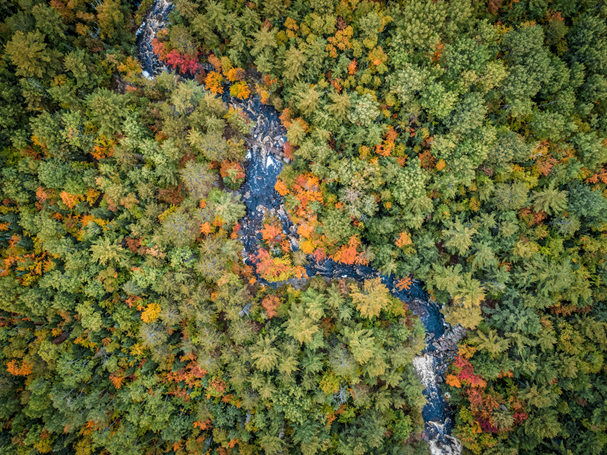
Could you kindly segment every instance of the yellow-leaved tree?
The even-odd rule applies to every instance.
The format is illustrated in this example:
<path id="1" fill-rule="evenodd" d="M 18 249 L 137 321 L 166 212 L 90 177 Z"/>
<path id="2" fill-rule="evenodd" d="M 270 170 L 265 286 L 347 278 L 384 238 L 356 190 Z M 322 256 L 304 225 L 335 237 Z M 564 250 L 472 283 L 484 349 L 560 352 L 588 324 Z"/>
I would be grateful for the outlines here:
<path id="1" fill-rule="evenodd" d="M 352 292 L 351 296 L 356 308 L 364 317 L 371 318 L 379 315 L 382 309 L 387 308 L 390 303 L 390 296 L 388 288 L 381 282 L 381 278 L 365 280 L 361 291 L 356 285 L 352 286 Z"/>

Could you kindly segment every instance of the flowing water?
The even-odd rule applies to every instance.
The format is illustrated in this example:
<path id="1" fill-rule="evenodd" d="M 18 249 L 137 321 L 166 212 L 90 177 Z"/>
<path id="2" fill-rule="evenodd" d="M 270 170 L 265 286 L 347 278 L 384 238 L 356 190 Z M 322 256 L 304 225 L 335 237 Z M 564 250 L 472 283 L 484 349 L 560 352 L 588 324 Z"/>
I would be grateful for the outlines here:
<path id="1" fill-rule="evenodd" d="M 376 269 L 361 265 L 344 265 L 329 259 L 317 262 L 309 255 L 306 270 L 308 277 L 319 275 L 333 279 L 347 277 L 362 280 L 379 276 L 395 297 L 407 303 L 409 307 L 420 319 L 426 331 L 425 348 L 421 355 L 414 359 L 413 364 L 424 387 L 424 392 L 427 402 L 422 411 L 425 423 L 424 436 L 433 455 L 461 454 L 461 443 L 450 434 L 453 427 L 452 412 L 439 386 L 443 382 L 448 363 L 456 354 L 458 341 L 465 336 L 465 329 L 446 324 L 437 304 L 430 300 L 421 282 L 415 281 L 409 290 L 396 290 L 393 277 L 380 274 Z M 283 199 L 274 187 L 285 162 L 282 152 L 286 133 L 279 120 L 277 111 L 272 107 L 262 104 L 257 97 L 243 101 L 224 95 L 224 102 L 242 108 L 256 124 L 251 134 L 247 139 L 248 151 L 245 164 L 246 176 L 245 182 L 239 190 L 247 209 L 246 215 L 241 221 L 240 238 L 244 247 L 244 261 L 250 264 L 252 256 L 256 253 L 260 243 L 264 217 L 269 216 L 279 219 L 294 251 L 299 247 L 296 227 L 289 218 L 283 204 Z M 166 26 L 172 5 L 168 0 L 156 0 L 146 15 L 137 35 L 140 59 L 145 76 L 152 77 L 166 69 L 152 52 L 151 40 L 161 28 Z M 306 280 L 290 279 L 289 283 L 295 286 L 302 286 Z M 268 285 L 277 286 L 285 283 L 264 283 Z"/>

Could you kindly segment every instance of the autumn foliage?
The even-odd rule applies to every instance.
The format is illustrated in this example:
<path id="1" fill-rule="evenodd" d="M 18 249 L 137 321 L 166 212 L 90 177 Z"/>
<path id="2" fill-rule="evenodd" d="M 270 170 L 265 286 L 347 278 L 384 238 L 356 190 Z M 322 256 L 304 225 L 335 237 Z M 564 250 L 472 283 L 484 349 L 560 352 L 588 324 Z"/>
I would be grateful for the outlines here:
<path id="1" fill-rule="evenodd" d="M 28 363 L 24 362 L 20 362 L 16 360 L 11 360 L 7 366 L 7 370 L 11 375 L 16 376 L 29 376 L 32 372 L 32 367 Z"/>
<path id="2" fill-rule="evenodd" d="M 175 49 L 167 51 L 165 43 L 155 38 L 152 41 L 153 52 L 157 55 L 159 60 L 168 64 L 172 69 L 176 69 L 181 74 L 194 74 L 201 69 L 201 65 L 198 60 L 198 54 L 194 55 L 189 55 L 181 54 Z"/>

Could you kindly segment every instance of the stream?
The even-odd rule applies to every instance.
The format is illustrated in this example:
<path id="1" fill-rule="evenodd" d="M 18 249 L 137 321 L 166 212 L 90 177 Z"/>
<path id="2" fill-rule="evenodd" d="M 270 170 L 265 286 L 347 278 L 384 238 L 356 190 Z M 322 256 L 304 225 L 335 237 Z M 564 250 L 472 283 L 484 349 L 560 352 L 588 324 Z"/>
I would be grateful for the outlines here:
<path id="1" fill-rule="evenodd" d="M 424 392 L 427 402 L 422 411 L 425 424 L 423 437 L 427 442 L 432 455 L 460 455 L 462 448 L 460 441 L 451 435 L 453 424 L 452 412 L 439 386 L 443 381 L 449 363 L 457 354 L 457 343 L 467 335 L 462 326 L 451 326 L 445 322 L 438 305 L 432 301 L 423 289 L 423 284 L 416 280 L 408 290 L 396 290 L 394 277 L 383 275 L 371 267 L 360 265 L 346 265 L 327 259 L 317 262 L 309 254 L 306 269 L 309 278 L 318 275 L 333 279 L 348 277 L 361 281 L 379 276 L 395 297 L 407 303 L 412 312 L 419 317 L 425 329 L 425 350 L 412 361 L 424 387 Z M 290 220 L 284 206 L 282 196 L 273 188 L 286 160 L 282 152 L 287 133 L 279 120 L 278 113 L 273 107 L 262 104 L 256 95 L 244 101 L 226 95 L 222 98 L 226 103 L 242 109 L 256 124 L 247 142 L 248 148 L 245 165 L 246 177 L 244 183 L 238 191 L 246 207 L 246 214 L 240 223 L 240 238 L 244 248 L 243 258 L 249 265 L 260 244 L 264 217 L 268 215 L 279 219 L 293 250 L 299 249 L 297 227 Z M 152 53 L 151 41 L 159 30 L 166 27 L 172 4 L 167 0 L 156 0 L 147 13 L 135 36 L 144 77 L 155 77 L 167 67 Z M 286 281 L 296 287 L 303 285 L 306 281 L 293 278 Z M 268 283 L 260 279 L 265 285 L 280 286 L 286 282 Z"/>

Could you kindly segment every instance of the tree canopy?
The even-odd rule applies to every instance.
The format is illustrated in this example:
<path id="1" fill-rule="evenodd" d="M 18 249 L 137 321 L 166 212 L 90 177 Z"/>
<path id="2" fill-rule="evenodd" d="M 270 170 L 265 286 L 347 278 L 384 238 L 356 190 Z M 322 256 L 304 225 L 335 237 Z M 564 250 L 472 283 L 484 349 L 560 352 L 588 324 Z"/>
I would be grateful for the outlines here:
<path id="1" fill-rule="evenodd" d="M 607 7 L 603 1 L 343 0 L 175 1 L 168 23 L 149 43 L 157 59 L 169 70 L 147 79 L 138 58 L 135 31 L 152 4 L 122 1 L 8 0 L 0 3 L 0 336 L 0 452 L 10 454 L 268 453 L 341 454 L 423 453 L 422 386 L 410 362 L 425 346 L 420 320 L 377 278 L 362 282 L 306 277 L 306 263 L 330 260 L 346 265 L 371 266 L 406 289 L 417 278 L 441 308 L 447 323 L 469 329 L 442 385 L 455 415 L 454 433 L 469 454 L 607 454 L 607 261 Z M 272 152 L 286 163 L 274 187 L 294 228 L 285 233 L 281 218 L 266 214 L 255 254 L 246 263 L 239 231 L 246 212 L 239 190 L 246 178 L 246 148 L 267 139 L 251 135 L 256 120 L 230 100 L 275 109 L 285 130 L 283 149 Z"/>

